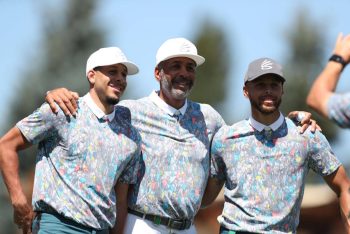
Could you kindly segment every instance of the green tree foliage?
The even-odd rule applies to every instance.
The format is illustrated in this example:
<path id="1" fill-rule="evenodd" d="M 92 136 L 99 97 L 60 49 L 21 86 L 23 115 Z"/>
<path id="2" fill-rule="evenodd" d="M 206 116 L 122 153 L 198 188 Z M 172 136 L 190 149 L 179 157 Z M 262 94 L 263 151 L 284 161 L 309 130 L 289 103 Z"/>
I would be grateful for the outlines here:
<path id="1" fill-rule="evenodd" d="M 197 71 L 195 87 L 191 93 L 191 99 L 200 102 L 210 104 L 221 113 L 223 114 L 223 110 L 220 106 L 226 97 L 226 88 L 228 81 L 228 77 L 230 62 L 229 46 L 224 29 L 207 19 L 202 22 L 197 38 L 194 42 L 197 46 L 199 54 L 205 57 L 206 60 L 203 66 L 198 67 Z"/>
<path id="2" fill-rule="evenodd" d="M 306 98 L 312 83 L 321 70 L 324 65 L 326 60 L 324 51 L 325 45 L 324 41 L 325 35 L 323 35 L 323 25 L 311 22 L 306 11 L 301 10 L 297 16 L 295 21 L 292 25 L 290 30 L 287 35 L 287 39 L 290 45 L 290 51 L 287 52 L 288 56 L 286 61 L 284 63 L 284 71 L 286 79 L 285 87 L 285 94 L 283 98 L 282 107 L 283 112 L 287 113 L 292 110 L 304 110 L 312 113 L 313 117 L 321 127 L 323 132 L 330 141 L 335 141 L 338 128 L 328 120 L 323 118 L 306 105 Z"/>
<path id="3" fill-rule="evenodd" d="M 46 91 L 58 87 L 67 87 L 82 94 L 88 91 L 89 86 L 85 76 L 85 67 L 87 57 L 97 48 L 101 47 L 105 44 L 104 30 L 94 24 L 94 13 L 98 2 L 93 0 L 86 0 L 82 3 L 81 1 L 63 1 L 67 4 L 62 12 L 51 9 L 49 14 L 42 12 L 44 16 L 42 20 L 44 29 L 42 41 L 34 58 L 30 59 L 26 59 L 26 69 L 22 71 L 20 84 L 15 91 L 16 95 L 10 106 L 11 108 L 9 117 L 7 116 L 8 121 L 5 129 L 11 128 L 17 121 L 30 114 L 44 102 L 44 96 Z M 0 217 L 0 233 L 21 233 L 19 229 L 14 225 L 12 217 L 12 209 L 9 203 L 4 186 L 0 183 Z M 36 151 L 36 146 L 20 152 L 20 169 L 24 187 L 29 197 L 31 189 Z M 62 9 L 62 6 L 56 9 Z"/>
<path id="4" fill-rule="evenodd" d="M 304 110 L 312 113 L 313 117 L 321 127 L 323 132 L 329 141 L 335 141 L 338 128 L 328 120 L 322 117 L 306 105 L 306 98 L 312 83 L 321 70 L 325 63 L 324 44 L 323 25 L 311 22 L 306 11 L 301 10 L 297 16 L 295 21 L 292 25 L 290 30 L 287 35 L 287 39 L 290 45 L 290 50 L 287 59 L 284 63 L 284 74 L 286 78 L 286 82 L 284 86 L 285 92 L 281 108 L 284 113 L 287 113 L 292 110 Z M 307 183 L 318 183 L 322 182 L 322 178 L 311 171 L 309 172 L 307 179 Z"/>
<path id="5" fill-rule="evenodd" d="M 29 65 L 27 71 L 23 72 L 25 74 L 25 82 L 21 82 L 21 86 L 18 88 L 16 97 L 13 101 L 10 114 L 11 118 L 9 122 L 10 126 L 19 120 L 31 113 L 44 102 L 45 91 L 59 87 L 67 87 L 82 94 L 87 92 L 89 87 L 85 75 L 85 70 L 86 60 L 90 53 L 103 45 L 105 40 L 103 34 L 103 30 L 96 26 L 93 21 L 94 13 L 97 1 L 89 0 L 83 4 L 79 1 L 67 1 L 65 11 L 50 15 L 43 20 L 44 26 L 43 40 L 40 46 L 39 52 Z M 36 146 L 21 153 L 23 160 L 29 160 L 33 161 Z M 21 169 L 32 168 L 33 163 L 21 163 Z"/>

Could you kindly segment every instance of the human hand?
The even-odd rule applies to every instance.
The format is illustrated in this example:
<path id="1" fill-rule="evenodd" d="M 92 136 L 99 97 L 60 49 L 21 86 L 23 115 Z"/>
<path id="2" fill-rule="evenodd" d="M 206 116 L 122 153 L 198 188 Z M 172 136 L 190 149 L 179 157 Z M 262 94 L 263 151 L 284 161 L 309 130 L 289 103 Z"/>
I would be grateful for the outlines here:
<path id="1" fill-rule="evenodd" d="M 299 132 L 302 133 L 304 133 L 306 129 L 308 129 L 310 126 L 310 131 L 314 133 L 317 130 L 321 131 L 322 130 L 319 125 L 317 125 L 316 121 L 310 118 L 312 117 L 311 113 L 303 111 L 293 111 L 288 114 L 288 116 L 289 118 L 296 121 L 301 128 L 300 128 Z"/>
<path id="2" fill-rule="evenodd" d="M 70 116 L 68 115 L 76 116 L 77 106 L 77 101 L 79 97 L 79 94 L 75 92 L 69 90 L 65 88 L 59 88 L 47 92 L 45 99 L 48 104 L 49 104 L 51 109 L 54 113 L 58 113 L 58 108 L 56 104 L 61 108 L 65 115 Z"/>
<path id="3" fill-rule="evenodd" d="M 28 203 L 27 201 L 23 202 L 18 202 L 15 204 L 13 204 L 14 209 L 14 213 L 13 215 L 14 219 L 14 223 L 16 224 L 18 228 L 22 229 L 23 233 L 24 234 L 31 234 L 32 232 L 31 228 L 33 219 L 34 219 L 35 214 L 32 209 L 32 208 Z"/>
<path id="4" fill-rule="evenodd" d="M 345 36 L 344 37 L 342 33 L 339 33 L 339 34 L 336 41 L 335 47 L 333 53 L 338 55 L 341 56 L 348 64 L 350 61 L 350 34 Z"/>

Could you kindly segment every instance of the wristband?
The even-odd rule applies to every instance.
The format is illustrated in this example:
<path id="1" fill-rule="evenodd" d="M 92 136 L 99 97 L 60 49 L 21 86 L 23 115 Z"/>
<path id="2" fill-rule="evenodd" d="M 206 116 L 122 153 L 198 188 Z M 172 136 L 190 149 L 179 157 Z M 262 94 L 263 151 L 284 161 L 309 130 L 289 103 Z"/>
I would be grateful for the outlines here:
<path id="1" fill-rule="evenodd" d="M 344 69 L 344 68 L 347 64 L 347 62 L 340 56 L 336 54 L 333 54 L 329 59 L 329 61 L 333 61 L 341 64 L 343 69 Z"/>

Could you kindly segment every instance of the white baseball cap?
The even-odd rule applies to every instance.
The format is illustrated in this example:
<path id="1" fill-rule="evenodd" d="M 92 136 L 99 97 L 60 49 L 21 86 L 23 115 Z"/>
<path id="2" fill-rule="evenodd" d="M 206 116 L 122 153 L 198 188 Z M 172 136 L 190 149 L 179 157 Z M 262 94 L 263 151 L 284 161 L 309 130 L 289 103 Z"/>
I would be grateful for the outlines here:
<path id="1" fill-rule="evenodd" d="M 156 66 L 158 66 L 161 62 L 172 58 L 179 57 L 186 57 L 192 59 L 196 64 L 198 66 L 204 63 L 205 59 L 205 58 L 199 55 L 198 55 L 196 46 L 191 42 L 188 40 L 184 38 L 173 38 L 165 41 L 160 47 L 157 52 L 156 57 Z"/>
<path id="2" fill-rule="evenodd" d="M 137 73 L 138 73 L 139 69 L 138 69 L 137 65 L 127 59 L 124 53 L 117 47 L 108 47 L 104 48 L 101 48 L 90 55 L 90 56 L 87 61 L 86 68 L 86 76 L 90 70 L 92 70 L 97 67 L 102 66 L 106 66 L 116 64 L 122 64 L 126 66 L 127 68 L 128 75 L 133 75 Z"/>

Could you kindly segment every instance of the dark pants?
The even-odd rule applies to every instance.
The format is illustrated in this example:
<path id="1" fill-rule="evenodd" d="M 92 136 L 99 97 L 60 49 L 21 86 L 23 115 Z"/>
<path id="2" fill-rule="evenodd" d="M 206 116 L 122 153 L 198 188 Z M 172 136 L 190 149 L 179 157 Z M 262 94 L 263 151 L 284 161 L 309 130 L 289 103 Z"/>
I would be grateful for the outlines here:
<path id="1" fill-rule="evenodd" d="M 72 220 L 66 218 L 58 214 L 46 213 L 38 213 L 33 221 L 32 230 L 33 234 L 53 234 L 51 233 L 60 234 L 109 234 L 109 229 L 100 230 L 96 230 L 92 228 L 87 227 Z"/>

